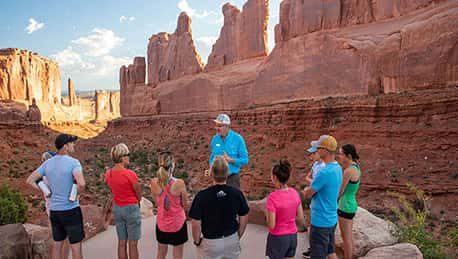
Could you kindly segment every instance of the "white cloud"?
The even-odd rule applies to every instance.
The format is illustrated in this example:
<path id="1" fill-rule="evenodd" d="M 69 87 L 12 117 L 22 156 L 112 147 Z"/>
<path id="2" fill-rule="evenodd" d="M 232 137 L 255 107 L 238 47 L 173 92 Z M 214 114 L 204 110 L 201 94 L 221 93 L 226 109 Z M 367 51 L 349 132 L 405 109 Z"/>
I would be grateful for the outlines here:
<path id="1" fill-rule="evenodd" d="M 218 37 L 208 36 L 202 36 L 204 37 L 200 37 L 196 38 L 196 41 L 205 44 L 205 45 L 210 47 L 216 42 L 217 38 Z"/>
<path id="2" fill-rule="evenodd" d="M 112 49 L 116 47 L 121 46 L 125 39 L 116 36 L 114 32 L 110 30 L 101 28 L 94 28 L 91 34 L 85 37 L 81 37 L 77 39 L 72 41 L 72 43 L 76 44 L 86 50 L 85 55 L 95 57 L 106 55 L 111 52 Z"/>
<path id="3" fill-rule="evenodd" d="M 204 11 L 200 13 L 195 10 L 196 9 L 191 8 L 187 0 L 180 0 L 180 2 L 178 4 L 178 8 L 182 11 L 186 12 L 190 17 L 203 18 L 204 18 L 210 15 L 213 12 L 209 12 L 205 10 Z"/>
<path id="4" fill-rule="evenodd" d="M 58 52 L 51 56 L 58 64 L 63 73 L 71 77 L 90 76 L 98 77 L 99 78 L 105 76 L 115 76 L 121 66 L 130 63 L 132 59 L 125 57 L 116 57 L 111 52 L 116 46 L 121 46 L 124 41 L 125 40 L 115 35 L 115 33 L 111 30 L 95 28 L 88 36 L 82 37 L 71 41 L 71 44 L 65 49 Z"/>
<path id="5" fill-rule="evenodd" d="M 70 71 L 76 71 L 81 72 L 88 71 L 95 68 L 95 65 L 89 62 L 84 62 L 80 54 L 74 51 L 71 46 L 70 46 L 65 49 L 56 53 L 56 54 L 50 56 L 55 60 L 56 60 L 59 65 L 63 70 Z"/>
<path id="6" fill-rule="evenodd" d="M 130 16 L 132 17 L 127 17 L 123 15 L 123 16 L 120 17 L 119 20 L 121 23 L 128 21 L 126 22 L 130 22 L 136 19 L 134 18 L 136 17 Z"/>
<path id="7" fill-rule="evenodd" d="M 111 55 L 107 55 L 101 57 L 96 60 L 95 69 L 92 71 L 94 75 L 100 76 L 104 76 L 109 74 L 113 72 L 114 71 L 118 71 L 121 66 L 124 65 L 128 64 L 132 62 L 131 58 L 125 57 L 115 57 Z"/>
<path id="8" fill-rule="evenodd" d="M 29 22 L 28 26 L 24 29 L 26 30 L 28 34 L 30 34 L 34 32 L 43 28 L 44 27 L 44 23 L 37 22 L 35 19 L 31 18 L 30 17 Z"/>

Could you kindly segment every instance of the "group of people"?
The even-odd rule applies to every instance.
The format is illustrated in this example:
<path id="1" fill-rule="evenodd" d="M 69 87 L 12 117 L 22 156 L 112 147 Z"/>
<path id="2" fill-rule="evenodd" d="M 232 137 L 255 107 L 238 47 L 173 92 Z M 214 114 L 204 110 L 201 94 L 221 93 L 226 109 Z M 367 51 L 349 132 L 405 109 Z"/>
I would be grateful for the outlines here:
<path id="1" fill-rule="evenodd" d="M 191 236 L 200 258 L 238 258 L 241 252 L 240 240 L 244 233 L 248 222 L 249 207 L 246 198 L 240 190 L 240 168 L 248 164 L 249 158 L 245 142 L 242 136 L 230 128 L 231 122 L 228 114 L 221 114 L 214 120 L 216 133 L 211 142 L 211 153 L 209 161 L 209 170 L 205 170 L 205 176 L 213 178 L 213 185 L 198 192 L 192 202 L 189 214 L 191 221 Z M 311 222 L 309 229 L 310 250 L 303 253 L 304 257 L 319 258 L 336 258 L 334 246 L 334 233 L 338 221 L 343 238 L 346 258 L 352 258 L 352 221 L 357 209 L 356 196 L 360 180 L 359 158 L 354 145 L 348 144 L 338 147 L 335 138 L 329 135 L 323 135 L 317 140 L 312 142 L 306 151 L 313 165 L 304 180 L 308 186 L 302 191 L 306 198 L 311 198 Z M 38 190 L 37 181 L 45 177 L 51 193 L 49 200 L 49 214 L 54 242 L 51 258 L 65 258 L 68 254 L 62 253 L 63 240 L 68 240 L 72 253 L 72 258 L 82 258 L 81 242 L 85 236 L 81 211 L 78 200 L 70 201 L 68 196 L 73 185 L 77 186 L 79 191 L 84 191 L 85 183 L 80 162 L 69 155 L 74 149 L 76 137 L 60 133 L 55 142 L 57 153 L 45 161 L 28 177 L 27 182 Z M 159 154 L 157 175 L 150 182 L 151 194 L 157 207 L 156 226 L 155 231 L 157 242 L 157 258 L 166 259 L 169 245 L 173 247 L 173 259 L 183 258 L 184 245 L 188 240 L 188 234 L 185 209 L 188 195 L 185 182 L 174 177 L 175 159 L 171 152 L 166 151 Z M 110 153 L 114 166 L 105 172 L 105 180 L 112 192 L 113 212 L 118 240 L 118 258 L 139 258 L 138 241 L 141 237 L 141 223 L 140 202 L 142 195 L 140 183 L 135 172 L 126 168 L 129 163 L 130 151 L 126 144 L 120 143 L 113 147 Z M 271 169 L 271 179 L 276 189 L 267 196 L 265 212 L 269 233 L 267 237 L 265 254 L 269 259 L 291 258 L 295 256 L 297 245 L 297 222 L 305 225 L 304 212 L 299 192 L 288 185 L 292 170 L 292 166 L 288 160 L 282 159 Z"/>

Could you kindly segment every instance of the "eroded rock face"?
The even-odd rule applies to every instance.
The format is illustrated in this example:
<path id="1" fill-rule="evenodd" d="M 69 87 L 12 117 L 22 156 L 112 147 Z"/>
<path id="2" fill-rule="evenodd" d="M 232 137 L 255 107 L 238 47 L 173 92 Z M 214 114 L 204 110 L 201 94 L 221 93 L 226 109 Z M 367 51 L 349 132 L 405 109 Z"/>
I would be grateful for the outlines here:
<path id="1" fill-rule="evenodd" d="M 60 75 L 58 65 L 54 62 L 29 51 L 10 48 L 8 49 L 0 49 L 0 99 L 17 100 L 22 101 L 26 100 L 30 101 L 34 98 L 39 102 L 44 102 L 54 104 L 56 99 L 59 102 L 61 95 Z"/>
<path id="2" fill-rule="evenodd" d="M 285 0 L 281 2 L 280 13 L 280 22 L 275 29 L 275 42 L 285 41 L 298 36 L 317 31 L 324 30 L 358 24 L 365 24 L 390 18 L 405 15 L 417 9 L 425 7 L 434 2 L 433 0 L 410 0 L 406 1 L 402 0 L 311 0 L 307 1 L 297 0 Z"/>
<path id="3" fill-rule="evenodd" d="M 207 64 L 205 68 L 207 70 L 221 68 L 222 66 L 232 64 L 242 60 L 267 55 L 267 27 L 269 11 L 268 6 L 268 0 L 248 0 L 243 7 L 242 12 L 236 7 L 227 2 L 223 7 L 222 11 L 224 15 L 224 24 L 222 28 L 218 39 L 213 46 L 211 54 L 209 55 Z"/>
<path id="4" fill-rule="evenodd" d="M 364 257 L 359 257 L 362 259 L 407 259 L 405 258 L 414 259 L 423 259 L 423 256 L 421 252 L 418 247 L 412 244 L 406 243 L 402 243 L 391 246 L 386 246 L 375 248 L 369 251 Z"/>
<path id="5" fill-rule="evenodd" d="M 108 91 L 100 90 L 95 92 L 95 121 L 105 121 L 119 116 L 120 97 L 120 93 L 115 91 Z"/>
<path id="6" fill-rule="evenodd" d="M 164 81 L 176 79 L 183 76 L 195 74 L 202 71 L 202 64 L 201 59 L 195 48 L 192 37 L 191 24 L 191 20 L 187 14 L 183 12 L 179 15 L 177 28 L 173 34 L 163 32 L 152 36 L 149 40 L 148 49 L 148 84 L 155 85 Z M 131 71 L 129 67 L 127 71 Z"/>

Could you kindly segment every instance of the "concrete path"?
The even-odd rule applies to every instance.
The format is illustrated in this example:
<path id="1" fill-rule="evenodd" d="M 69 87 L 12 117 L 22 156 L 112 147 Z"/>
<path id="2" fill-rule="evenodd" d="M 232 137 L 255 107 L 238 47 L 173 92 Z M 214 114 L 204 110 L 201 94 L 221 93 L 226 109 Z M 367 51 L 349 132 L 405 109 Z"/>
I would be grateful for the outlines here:
<path id="1" fill-rule="evenodd" d="M 84 258 L 88 259 L 117 258 L 117 240 L 115 226 L 110 226 L 107 230 L 88 240 L 83 243 L 83 250 Z M 265 258 L 265 247 L 267 235 L 267 228 L 262 226 L 249 224 L 246 231 L 241 241 L 241 246 L 242 250 L 240 259 L 260 259 Z M 142 238 L 139 242 L 140 259 L 151 259 L 156 258 L 157 243 L 155 237 L 155 217 L 151 217 L 142 220 Z M 188 223 L 188 231 L 189 241 L 185 244 L 184 259 L 198 259 L 196 249 L 192 242 L 190 221 Z M 302 258 L 301 254 L 308 246 L 308 242 L 306 237 L 306 233 L 298 233 L 298 247 L 295 258 Z M 170 245 L 167 259 L 172 259 L 172 248 Z"/>

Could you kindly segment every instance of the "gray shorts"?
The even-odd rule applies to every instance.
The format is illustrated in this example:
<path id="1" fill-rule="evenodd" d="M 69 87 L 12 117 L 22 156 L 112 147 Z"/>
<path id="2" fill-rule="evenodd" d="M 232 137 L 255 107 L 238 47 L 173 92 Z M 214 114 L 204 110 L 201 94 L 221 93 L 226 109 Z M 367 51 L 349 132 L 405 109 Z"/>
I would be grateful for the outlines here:
<path id="1" fill-rule="evenodd" d="M 286 257 L 294 257 L 296 253 L 297 243 L 297 234 L 277 235 L 273 235 L 269 233 L 267 238 L 266 251 L 266 256 L 270 259 L 283 259 Z"/>
<path id="2" fill-rule="evenodd" d="M 201 244 L 198 249 L 198 258 L 209 259 L 238 259 L 241 253 L 240 242 L 237 231 L 232 235 L 227 237 L 216 239 L 203 239 Z"/>
<path id="3" fill-rule="evenodd" d="M 139 206 L 135 203 L 134 205 L 120 206 L 113 205 L 113 209 L 112 210 L 114 218 L 117 234 L 119 240 L 139 240 L 141 236 L 141 215 Z"/>
<path id="4" fill-rule="evenodd" d="M 311 258 L 316 259 L 325 259 L 330 254 L 335 253 L 335 231 L 336 225 L 328 228 L 318 227 L 311 225 L 310 234 L 310 238 Z"/>
<path id="5" fill-rule="evenodd" d="M 240 178 L 239 173 L 234 173 L 236 174 L 230 174 L 227 179 L 227 185 L 234 187 L 238 189 L 240 189 Z"/>

